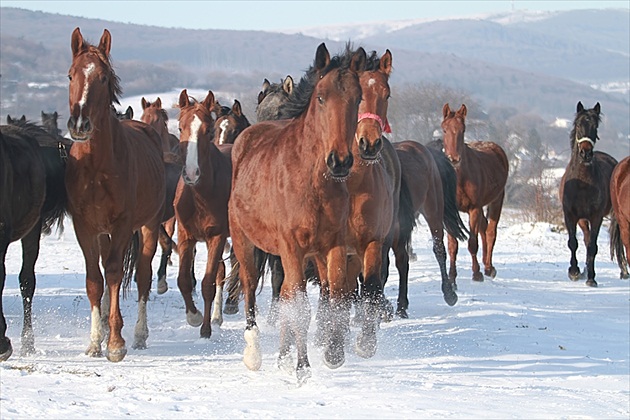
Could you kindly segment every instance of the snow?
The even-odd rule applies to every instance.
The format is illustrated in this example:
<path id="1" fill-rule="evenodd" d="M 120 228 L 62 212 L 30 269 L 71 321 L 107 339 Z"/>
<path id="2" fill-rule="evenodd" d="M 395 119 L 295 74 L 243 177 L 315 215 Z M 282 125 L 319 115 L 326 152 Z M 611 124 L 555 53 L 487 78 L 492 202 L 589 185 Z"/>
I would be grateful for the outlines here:
<path id="1" fill-rule="evenodd" d="M 176 287 L 177 255 L 168 271 L 169 290 L 162 296 L 152 292 L 148 308 L 150 334 L 146 351 L 131 349 L 137 306 L 132 297 L 121 302 L 129 353 L 121 363 L 112 363 L 103 358 L 90 358 L 83 353 L 89 343 L 90 309 L 85 290 L 84 263 L 69 219 L 64 233 L 44 237 L 37 266 L 37 287 L 33 305 L 36 355 L 20 355 L 22 307 L 17 277 L 21 262 L 20 243 L 11 244 L 7 258 L 7 278 L 4 294 L 4 309 L 15 354 L 0 365 L 0 419 L 47 418 L 497 418 L 628 418 L 630 414 L 630 289 L 628 280 L 619 280 L 619 268 L 609 259 L 608 234 L 604 227 L 600 233 L 596 266 L 598 289 L 567 279 L 569 256 L 566 233 L 547 223 L 522 223 L 517 212 L 506 210 L 500 224 L 494 259 L 498 275 L 481 283 L 471 282 L 470 257 L 463 242 L 459 247 L 459 302 L 451 308 L 442 299 L 437 268 L 424 220 L 414 234 L 413 243 L 418 259 L 410 264 L 410 318 L 382 324 L 378 334 L 378 351 L 372 359 L 363 359 L 355 355 L 353 345 L 358 329 L 352 325 L 345 364 L 334 371 L 324 365 L 321 350 L 312 343 L 318 289 L 313 284 L 308 287 L 313 319 L 309 332 L 309 354 L 313 377 L 299 387 L 295 375 L 276 368 L 280 332 L 265 322 L 271 293 L 268 279 L 258 298 L 260 331 L 263 359 L 260 371 L 249 371 L 243 364 L 245 318 L 242 312 L 224 316 L 223 326 L 214 329 L 211 339 L 199 339 L 199 330 L 186 324 L 182 297 Z M 395 304 L 398 276 L 392 260 L 390 278 L 384 291 Z M 199 252 L 195 267 L 200 278 L 204 266 L 203 252 Z M 580 238 L 579 260 L 584 261 L 584 246 Z"/>

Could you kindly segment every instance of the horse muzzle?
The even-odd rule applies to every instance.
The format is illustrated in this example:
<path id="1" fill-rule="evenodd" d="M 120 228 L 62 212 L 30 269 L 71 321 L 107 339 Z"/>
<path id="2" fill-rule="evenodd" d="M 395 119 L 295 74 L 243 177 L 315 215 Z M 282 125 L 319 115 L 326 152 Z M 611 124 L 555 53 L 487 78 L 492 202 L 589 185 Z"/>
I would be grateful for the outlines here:
<path id="1" fill-rule="evenodd" d="M 93 131 L 93 127 L 90 122 L 89 118 L 82 118 L 80 115 L 78 120 L 72 116 L 68 119 L 67 127 L 72 140 L 79 142 L 84 142 L 90 139 L 92 135 Z"/>
<path id="2" fill-rule="evenodd" d="M 372 144 L 363 137 L 359 138 L 359 154 L 362 159 L 368 161 L 375 161 L 379 157 L 383 147 L 382 137 L 378 137 Z"/>
<path id="3" fill-rule="evenodd" d="M 339 158 L 338 154 L 334 151 L 327 156 L 326 162 L 328 170 L 331 177 L 338 180 L 343 180 L 349 175 L 354 159 L 350 152 L 343 160 Z"/>

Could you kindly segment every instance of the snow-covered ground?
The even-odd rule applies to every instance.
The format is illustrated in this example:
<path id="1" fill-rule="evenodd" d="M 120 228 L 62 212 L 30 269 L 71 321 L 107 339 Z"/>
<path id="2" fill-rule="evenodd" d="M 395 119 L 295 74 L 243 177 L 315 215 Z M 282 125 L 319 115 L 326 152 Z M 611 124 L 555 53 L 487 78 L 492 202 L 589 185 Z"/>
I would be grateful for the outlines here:
<path id="1" fill-rule="evenodd" d="M 186 325 L 183 301 L 176 287 L 177 256 L 167 275 L 170 288 L 164 296 L 152 292 L 148 309 L 150 334 L 147 350 L 131 349 L 137 307 L 132 297 L 122 302 L 125 337 L 130 352 L 120 364 L 83 355 L 89 341 L 90 313 L 84 285 L 84 261 L 68 219 L 65 233 L 44 238 L 37 266 L 37 286 L 34 302 L 35 356 L 20 356 L 22 307 L 17 277 L 21 262 L 20 243 L 11 244 L 7 260 L 7 280 L 4 293 L 4 309 L 15 354 L 0 366 L 0 419 L 29 418 L 511 418 L 630 418 L 630 289 L 628 280 L 619 280 L 619 268 L 609 260 L 608 233 L 602 228 L 596 265 L 598 288 L 588 288 L 583 281 L 573 282 L 567 279 L 569 256 L 566 233 L 557 233 L 550 225 L 524 223 L 507 211 L 500 224 L 494 261 L 498 271 L 497 278 L 474 284 L 470 279 L 470 259 L 464 243 L 459 251 L 459 302 L 452 308 L 443 302 L 438 273 L 423 219 L 412 241 L 419 259 L 410 265 L 410 318 L 383 324 L 378 334 L 378 351 L 372 359 L 361 359 L 348 345 L 345 365 L 334 371 L 323 364 L 320 350 L 309 342 L 312 377 L 299 388 L 295 377 L 276 367 L 279 331 L 265 322 L 271 293 L 268 280 L 258 299 L 263 358 L 261 371 L 249 371 L 242 362 L 245 320 L 242 313 L 225 317 L 224 325 L 208 340 L 199 338 L 199 330 Z M 398 276 L 393 265 L 385 295 L 395 303 Z M 309 285 L 309 295 L 314 320 L 317 288 Z M 203 269 L 203 251 L 195 263 L 200 277 Z M 585 250 L 580 240 L 579 257 L 583 266 Z M 310 330 L 311 341 L 315 328 L 313 320 Z M 358 331 L 352 326 L 352 341 Z"/>

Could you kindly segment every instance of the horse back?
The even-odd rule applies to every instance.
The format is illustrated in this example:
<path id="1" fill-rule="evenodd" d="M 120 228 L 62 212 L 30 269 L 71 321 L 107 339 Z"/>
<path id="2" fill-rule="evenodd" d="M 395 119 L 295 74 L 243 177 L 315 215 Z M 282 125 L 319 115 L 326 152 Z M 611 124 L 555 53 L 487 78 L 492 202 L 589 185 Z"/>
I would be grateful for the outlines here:
<path id="1" fill-rule="evenodd" d="M 414 141 L 404 141 L 399 143 L 394 144 L 400 162 L 401 170 L 401 176 L 408 188 L 410 194 L 413 207 L 416 216 L 422 211 L 429 198 L 441 196 L 442 192 L 441 181 L 439 174 L 439 170 L 429 150 L 423 145 Z"/>
<path id="2" fill-rule="evenodd" d="M 466 156 L 462 160 L 462 166 L 457 170 L 459 189 L 469 192 L 474 189 L 475 194 L 467 194 L 471 206 L 483 206 L 488 204 L 503 195 L 508 176 L 509 168 L 509 162 L 506 154 L 502 147 L 493 142 L 487 141 L 479 141 L 466 144 L 465 152 Z M 462 205 L 462 198 L 458 190 L 458 202 Z"/>

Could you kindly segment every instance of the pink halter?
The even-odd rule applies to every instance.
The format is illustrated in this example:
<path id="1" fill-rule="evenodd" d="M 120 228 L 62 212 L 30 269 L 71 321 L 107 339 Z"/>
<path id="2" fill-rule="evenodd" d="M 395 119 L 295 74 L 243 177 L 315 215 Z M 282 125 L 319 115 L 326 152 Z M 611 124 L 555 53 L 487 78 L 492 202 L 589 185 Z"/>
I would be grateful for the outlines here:
<path id="1" fill-rule="evenodd" d="M 386 119 L 384 124 L 382 120 L 378 115 L 371 113 L 363 113 L 358 115 L 358 122 L 359 122 L 365 119 L 371 119 L 376 120 L 379 124 L 383 133 L 391 133 L 391 128 L 387 120 Z"/>

